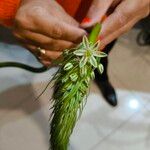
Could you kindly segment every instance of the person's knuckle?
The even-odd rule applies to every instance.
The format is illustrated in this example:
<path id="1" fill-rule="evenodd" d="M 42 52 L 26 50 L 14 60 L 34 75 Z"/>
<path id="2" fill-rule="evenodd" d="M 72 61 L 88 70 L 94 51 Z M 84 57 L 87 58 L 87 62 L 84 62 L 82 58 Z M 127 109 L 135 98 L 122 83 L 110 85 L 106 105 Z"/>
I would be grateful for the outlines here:
<path id="1" fill-rule="evenodd" d="M 18 26 L 24 26 L 26 24 L 26 20 L 21 14 L 17 14 L 15 18 L 15 24 Z"/>
<path id="2" fill-rule="evenodd" d="M 117 18 L 116 18 L 118 21 L 119 26 L 121 27 L 125 25 L 127 23 L 129 19 L 129 14 L 125 11 L 119 9 L 118 8 L 115 12 Z"/>
<path id="3" fill-rule="evenodd" d="M 46 9 L 45 9 L 41 6 L 33 6 L 33 8 L 29 10 L 30 15 L 34 17 L 36 16 L 37 18 L 37 16 L 41 17 L 45 17 L 48 13 Z"/>
<path id="4" fill-rule="evenodd" d="M 16 14 L 14 22 L 17 27 L 21 27 L 27 29 L 31 26 L 31 22 L 29 20 L 28 14 L 25 12 L 21 10 L 18 10 L 20 11 Z"/>
<path id="5" fill-rule="evenodd" d="M 63 27 L 62 26 L 58 24 L 54 24 L 54 25 L 51 30 L 52 34 L 55 38 L 62 38 L 63 36 L 63 28 L 62 30 Z"/>

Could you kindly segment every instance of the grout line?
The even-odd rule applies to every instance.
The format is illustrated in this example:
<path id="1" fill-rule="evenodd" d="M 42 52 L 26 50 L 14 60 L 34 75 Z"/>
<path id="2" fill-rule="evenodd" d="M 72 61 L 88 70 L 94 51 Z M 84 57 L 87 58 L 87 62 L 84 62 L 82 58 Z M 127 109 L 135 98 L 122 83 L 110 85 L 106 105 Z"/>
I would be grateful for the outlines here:
<path id="1" fill-rule="evenodd" d="M 118 127 L 113 130 L 111 131 L 113 132 L 111 132 L 107 135 L 101 140 L 91 148 L 88 150 L 93 150 L 97 148 L 97 146 L 101 144 L 102 143 L 112 135 L 115 133 L 124 126 L 128 123 L 128 121 L 135 117 L 135 115 L 139 114 L 143 109 L 139 109 L 141 110 L 135 112 L 126 120 L 121 123 Z M 143 105 L 143 108 L 147 108 L 146 107 L 147 104 Z"/>

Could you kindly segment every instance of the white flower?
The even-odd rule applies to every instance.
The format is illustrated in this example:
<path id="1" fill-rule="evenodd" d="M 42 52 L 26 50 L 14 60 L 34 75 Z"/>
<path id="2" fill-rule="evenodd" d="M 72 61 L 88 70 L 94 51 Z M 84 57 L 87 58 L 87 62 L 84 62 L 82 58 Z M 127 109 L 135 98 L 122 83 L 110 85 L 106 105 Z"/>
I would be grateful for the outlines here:
<path id="1" fill-rule="evenodd" d="M 83 39 L 82 44 L 79 48 L 78 50 L 74 51 L 74 53 L 75 55 L 80 57 L 80 56 L 82 57 L 80 61 L 80 65 L 79 63 L 80 68 L 84 67 L 88 61 L 93 67 L 97 68 L 98 67 L 98 63 L 96 57 L 100 58 L 105 57 L 108 55 L 103 52 L 99 51 L 100 41 L 96 42 L 95 44 L 91 44 L 88 39 L 87 36 L 84 36 Z"/>

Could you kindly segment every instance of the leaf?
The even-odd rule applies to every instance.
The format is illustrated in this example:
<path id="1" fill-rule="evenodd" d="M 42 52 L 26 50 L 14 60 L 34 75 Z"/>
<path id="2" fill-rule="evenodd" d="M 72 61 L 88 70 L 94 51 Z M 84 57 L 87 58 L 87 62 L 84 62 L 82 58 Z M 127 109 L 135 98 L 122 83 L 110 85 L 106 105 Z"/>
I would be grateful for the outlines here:
<path id="1" fill-rule="evenodd" d="M 86 87 L 89 87 L 90 79 L 88 76 L 85 80 L 85 83 Z"/>
<path id="2" fill-rule="evenodd" d="M 99 51 L 96 51 L 92 54 L 96 57 L 100 57 L 100 58 L 108 56 L 107 55 L 107 54 L 103 52 Z"/>
<path id="3" fill-rule="evenodd" d="M 97 62 L 94 56 L 91 56 L 89 60 L 90 64 L 94 67 L 97 68 Z"/>
<path id="4" fill-rule="evenodd" d="M 66 71 L 71 69 L 72 67 L 73 69 L 73 64 L 69 62 L 70 63 L 67 63 L 64 67 L 65 72 Z"/>
<path id="5" fill-rule="evenodd" d="M 82 43 L 83 43 L 84 48 L 89 48 L 89 42 L 87 36 L 84 36 L 83 39 Z"/>
<path id="6" fill-rule="evenodd" d="M 100 41 L 97 41 L 92 47 L 93 51 L 97 51 L 99 49 L 100 45 Z"/>
<path id="7" fill-rule="evenodd" d="M 104 68 L 102 64 L 99 64 L 97 68 L 100 74 L 101 73 L 102 74 L 104 70 Z"/>
<path id="8" fill-rule="evenodd" d="M 91 73 L 91 77 L 93 81 L 95 78 L 95 74 L 93 70 Z"/>
<path id="9" fill-rule="evenodd" d="M 73 86 L 72 82 L 71 84 L 68 85 L 67 90 L 70 90 Z"/>
<path id="10" fill-rule="evenodd" d="M 80 61 L 79 66 L 80 68 L 84 67 L 88 60 L 88 58 L 83 56 L 81 60 Z"/>
<path id="11" fill-rule="evenodd" d="M 69 77 L 63 77 L 62 79 L 62 83 L 63 83 L 67 82 L 68 78 Z"/>
<path id="12" fill-rule="evenodd" d="M 87 67 L 85 66 L 80 69 L 80 73 L 81 77 L 85 76 L 87 73 Z"/>
<path id="13" fill-rule="evenodd" d="M 82 50 L 77 50 L 73 52 L 76 56 L 83 56 L 85 54 L 85 50 L 81 49 Z"/>

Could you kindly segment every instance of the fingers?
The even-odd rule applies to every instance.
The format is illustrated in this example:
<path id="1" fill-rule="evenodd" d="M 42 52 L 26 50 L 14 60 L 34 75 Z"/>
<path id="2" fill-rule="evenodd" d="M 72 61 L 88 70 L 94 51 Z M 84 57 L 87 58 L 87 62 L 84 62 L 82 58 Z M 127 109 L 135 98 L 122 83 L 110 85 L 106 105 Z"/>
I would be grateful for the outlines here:
<path id="1" fill-rule="evenodd" d="M 39 18 L 38 23 L 36 19 L 35 24 L 35 25 L 31 30 L 41 34 L 43 34 L 47 36 L 55 39 L 66 40 L 72 42 L 77 42 L 87 33 L 84 30 L 79 28 L 66 23 L 62 21 L 56 20 L 58 19 L 53 18 L 49 17 L 51 18 Z M 43 26 L 44 24 L 44 28 Z"/>
<path id="2" fill-rule="evenodd" d="M 62 53 L 63 52 L 56 51 L 44 50 L 45 52 L 44 53 L 40 52 L 36 46 L 35 45 L 27 44 L 23 44 L 23 46 L 29 50 L 29 51 L 35 55 L 37 59 L 45 65 L 46 65 L 46 66 L 51 64 L 52 62 L 53 61 L 60 57 Z"/>
<path id="3" fill-rule="evenodd" d="M 48 67 L 49 66 L 51 65 L 51 60 L 50 59 L 48 60 L 43 59 L 40 55 L 39 57 L 39 51 L 37 51 L 37 47 L 36 47 L 33 45 L 27 44 L 29 45 L 22 43 L 21 44 L 21 45 L 31 52 L 37 59 L 37 60 L 43 64 L 43 65 Z"/>
<path id="4" fill-rule="evenodd" d="M 145 13 L 146 7 L 145 8 L 146 5 L 141 4 L 140 8 L 139 5 L 140 0 L 135 1 L 131 1 L 125 0 L 126 1 L 122 1 L 117 7 L 113 13 L 109 16 L 107 18 L 103 23 L 102 29 L 101 32 L 101 37 L 103 37 L 103 40 L 101 44 L 101 47 L 103 47 L 107 44 L 109 43 L 116 38 L 117 38 L 121 35 L 126 32 L 139 20 L 144 17 Z"/>
<path id="5" fill-rule="evenodd" d="M 37 5 L 32 4 L 32 1 L 31 4 L 33 5 L 31 10 L 31 7 L 29 4 L 21 9 L 19 9 L 19 10 L 15 17 L 14 25 L 18 30 L 18 28 L 21 30 L 28 30 L 33 32 L 42 34 L 49 37 L 56 39 L 69 41 L 72 42 L 77 42 L 82 38 L 85 33 L 86 35 L 86 31 L 78 27 L 80 25 L 72 18 L 60 7 L 58 7 L 58 4 L 54 1 L 48 2 L 50 1 L 42 1 L 44 2 L 39 1 L 34 3 Z"/>
<path id="6" fill-rule="evenodd" d="M 117 38 L 131 29 L 137 21 L 138 19 L 139 21 L 140 16 L 139 16 L 135 18 L 127 23 L 127 24 L 115 31 L 110 34 L 102 39 L 101 42 L 100 49 L 104 49 L 105 46 L 110 43 Z"/>
<path id="7" fill-rule="evenodd" d="M 44 49 L 49 49 L 53 51 L 61 51 L 67 48 L 73 47 L 74 45 L 73 43 L 68 41 L 60 40 L 53 39 L 44 35 L 38 33 L 34 33 L 30 31 L 24 30 L 20 31 L 14 31 L 14 34 L 16 37 L 21 39 L 21 37 L 24 37 L 22 38 L 25 42 L 26 39 L 26 44 L 30 44 L 34 45 L 38 47 L 40 47 Z"/>
<path id="8" fill-rule="evenodd" d="M 62 53 L 63 52 L 56 51 L 52 51 L 44 49 L 42 49 L 46 52 L 42 53 L 37 49 L 39 48 L 33 45 L 27 44 L 25 45 L 24 46 L 34 54 L 41 59 L 43 59 L 47 61 L 49 61 L 57 59 Z"/>
<path id="9" fill-rule="evenodd" d="M 87 18 L 90 18 L 90 21 L 86 22 L 84 22 L 80 25 L 85 28 L 93 26 L 95 23 L 100 22 L 102 18 L 106 13 L 110 6 L 114 0 L 94 0 L 87 14 Z"/>
<path id="10" fill-rule="evenodd" d="M 133 1 L 125 0 L 126 1 L 122 1 L 117 7 L 113 13 L 104 21 L 103 26 L 101 33 L 102 38 L 103 37 L 106 37 L 114 32 L 127 24 L 133 19 L 139 16 L 141 16 L 141 18 L 140 19 L 144 17 L 145 12 L 144 12 L 146 8 L 145 6 L 140 6 L 139 8 L 140 0 Z M 142 10 L 143 12 L 140 11 Z"/>
<path id="11" fill-rule="evenodd" d="M 68 14 L 61 5 L 56 2 L 58 1 L 52 1 L 50 2 L 52 6 L 52 2 L 54 5 L 53 7 L 49 9 L 50 14 L 53 14 L 55 18 L 56 17 L 60 19 L 58 20 L 60 20 L 67 23 L 76 27 L 79 27 L 79 23 L 72 17 L 69 15 Z M 54 12 L 57 10 L 55 9 L 59 10 L 58 9 L 62 11 L 56 11 L 58 12 L 54 14 Z"/>

